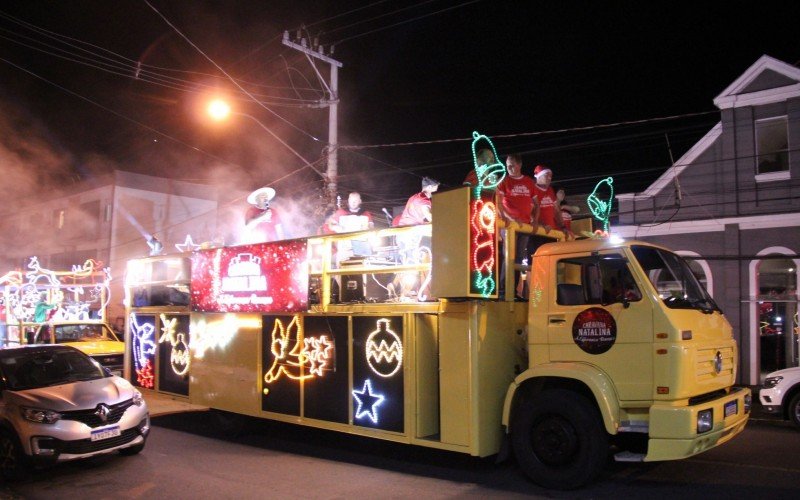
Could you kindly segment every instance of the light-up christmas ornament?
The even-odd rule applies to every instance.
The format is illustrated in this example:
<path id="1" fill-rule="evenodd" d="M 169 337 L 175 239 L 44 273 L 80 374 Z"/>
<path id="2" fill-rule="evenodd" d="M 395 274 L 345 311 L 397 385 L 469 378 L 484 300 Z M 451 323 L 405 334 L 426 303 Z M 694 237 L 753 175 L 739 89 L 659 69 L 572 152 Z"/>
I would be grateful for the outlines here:
<path id="1" fill-rule="evenodd" d="M 182 332 L 175 332 L 178 317 L 168 318 L 161 313 L 162 335 L 159 340 L 159 343 L 169 342 L 171 347 L 170 358 L 171 367 L 174 373 L 179 376 L 184 376 L 189 370 L 191 362 L 189 347 L 186 341 L 186 334 Z"/>
<path id="2" fill-rule="evenodd" d="M 387 378 L 392 376 L 398 372 L 402 366 L 403 356 L 403 345 L 399 335 L 390 329 L 390 320 L 384 318 L 377 321 L 377 329 L 368 336 L 365 347 L 366 355 L 366 360 L 373 373 L 381 377 Z"/>
<path id="3" fill-rule="evenodd" d="M 602 225 L 602 231 L 607 235 L 609 231 L 609 221 L 614 197 L 613 180 L 612 176 L 599 181 L 592 192 L 587 198 L 587 204 L 592 214 Z M 606 189 L 602 189 L 605 185 Z"/>
<path id="4" fill-rule="evenodd" d="M 353 390 L 352 394 L 357 403 L 355 418 L 360 419 L 367 417 L 375 424 L 379 422 L 378 408 L 383 402 L 385 398 L 382 394 L 373 392 L 372 384 L 370 380 L 366 379 L 361 390 Z"/>

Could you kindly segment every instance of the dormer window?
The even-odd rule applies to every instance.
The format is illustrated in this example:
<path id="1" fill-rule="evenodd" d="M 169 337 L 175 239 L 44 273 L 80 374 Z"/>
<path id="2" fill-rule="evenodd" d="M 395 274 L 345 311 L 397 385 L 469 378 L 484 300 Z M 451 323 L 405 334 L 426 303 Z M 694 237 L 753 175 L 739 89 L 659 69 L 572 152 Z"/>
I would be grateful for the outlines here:
<path id="1" fill-rule="evenodd" d="M 770 174 L 789 171 L 788 144 L 787 121 L 786 117 L 757 120 L 755 128 L 756 137 L 757 175 Z"/>

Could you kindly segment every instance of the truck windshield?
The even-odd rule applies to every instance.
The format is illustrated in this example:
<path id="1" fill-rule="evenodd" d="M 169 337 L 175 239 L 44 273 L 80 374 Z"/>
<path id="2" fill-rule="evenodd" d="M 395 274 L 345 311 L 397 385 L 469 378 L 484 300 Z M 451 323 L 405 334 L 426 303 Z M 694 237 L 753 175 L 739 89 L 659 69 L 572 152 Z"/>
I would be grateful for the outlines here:
<path id="1" fill-rule="evenodd" d="M 661 249 L 643 246 L 632 246 L 633 253 L 666 306 L 675 309 L 696 309 L 708 314 L 718 311 L 722 312 L 711 297 L 692 272 L 689 266 L 682 258 L 675 254 Z"/>

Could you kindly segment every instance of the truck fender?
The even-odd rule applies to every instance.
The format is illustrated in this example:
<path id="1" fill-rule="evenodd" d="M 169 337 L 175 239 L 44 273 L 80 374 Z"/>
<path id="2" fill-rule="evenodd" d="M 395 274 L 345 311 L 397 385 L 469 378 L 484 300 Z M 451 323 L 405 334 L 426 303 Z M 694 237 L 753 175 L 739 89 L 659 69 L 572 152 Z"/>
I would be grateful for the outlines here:
<path id="1" fill-rule="evenodd" d="M 530 368 L 518 375 L 508 388 L 503 407 L 502 423 L 508 433 L 511 415 L 516 397 L 521 397 L 517 393 L 522 386 L 529 387 L 536 392 L 549 387 L 562 387 L 564 382 L 581 384 L 592 394 L 595 401 L 603 418 L 605 430 L 610 434 L 616 434 L 620 424 L 619 417 L 619 402 L 613 383 L 606 373 L 595 366 L 582 363 L 565 362 L 561 363 L 550 363 Z"/>

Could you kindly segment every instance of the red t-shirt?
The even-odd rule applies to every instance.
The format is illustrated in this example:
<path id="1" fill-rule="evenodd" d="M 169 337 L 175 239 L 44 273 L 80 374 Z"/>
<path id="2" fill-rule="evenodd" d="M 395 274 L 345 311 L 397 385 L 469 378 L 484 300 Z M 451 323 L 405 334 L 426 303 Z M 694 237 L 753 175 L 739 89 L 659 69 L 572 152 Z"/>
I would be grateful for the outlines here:
<path id="1" fill-rule="evenodd" d="M 274 241 L 279 239 L 276 229 L 276 226 L 281 224 L 280 217 L 277 211 L 271 208 L 263 210 L 251 205 L 248 210 L 245 216 L 245 223 L 249 224 L 251 220 L 256 218 L 267 212 L 270 214 L 257 224 L 247 229 L 247 238 L 248 242 L 263 242 Z"/>
<path id="2" fill-rule="evenodd" d="M 401 215 L 393 221 L 393 226 L 403 226 L 423 224 L 423 223 L 427 222 L 424 217 L 428 213 L 424 209 L 424 207 L 431 208 L 431 199 L 427 197 L 424 193 L 420 192 L 410 198 L 409 199 Z"/>
<path id="3" fill-rule="evenodd" d="M 537 201 L 540 207 L 539 214 L 539 218 L 538 222 L 553 228 L 557 228 L 556 215 L 556 195 L 551 187 L 544 189 L 536 183 L 534 193 L 534 197 Z"/>
<path id="4" fill-rule="evenodd" d="M 524 223 L 530 223 L 532 218 L 533 198 L 536 184 L 534 180 L 528 176 L 522 175 L 516 178 L 507 175 L 498 186 L 497 190 L 498 194 L 502 194 L 502 207 L 505 213 L 515 220 Z"/>
<path id="5" fill-rule="evenodd" d="M 566 210 L 562 210 L 561 212 L 562 220 L 564 224 L 564 229 L 565 227 L 566 231 L 571 231 L 571 229 L 572 215 L 570 211 Z"/>

